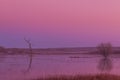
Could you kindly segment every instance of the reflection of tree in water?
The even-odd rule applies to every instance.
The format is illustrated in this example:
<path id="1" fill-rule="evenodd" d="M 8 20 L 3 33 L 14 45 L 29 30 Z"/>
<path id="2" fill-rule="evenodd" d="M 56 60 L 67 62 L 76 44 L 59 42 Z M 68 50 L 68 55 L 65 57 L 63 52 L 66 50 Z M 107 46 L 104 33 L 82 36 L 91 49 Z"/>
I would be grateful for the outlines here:
<path id="1" fill-rule="evenodd" d="M 100 60 L 98 67 L 99 70 L 107 72 L 106 71 L 108 72 L 109 71 L 112 69 L 112 63 L 111 59 L 107 58 L 104 58 Z"/>
<path id="2" fill-rule="evenodd" d="M 102 55 L 102 58 L 99 63 L 98 68 L 100 70 L 103 72 L 107 72 L 111 70 L 112 68 L 112 60 L 110 59 L 110 55 L 112 52 L 112 45 L 109 43 L 105 43 L 103 44 L 104 43 L 101 44 L 97 47 L 98 51 L 99 54 Z"/>

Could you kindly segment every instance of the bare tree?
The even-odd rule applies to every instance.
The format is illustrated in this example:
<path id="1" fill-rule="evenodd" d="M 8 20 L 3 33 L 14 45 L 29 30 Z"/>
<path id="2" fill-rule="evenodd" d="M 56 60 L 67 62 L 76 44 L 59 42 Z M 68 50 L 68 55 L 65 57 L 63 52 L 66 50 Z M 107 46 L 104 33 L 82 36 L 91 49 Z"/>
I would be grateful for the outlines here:
<path id="1" fill-rule="evenodd" d="M 30 59 L 29 64 L 27 71 L 29 71 L 31 68 L 32 64 L 32 60 L 33 52 L 32 45 L 30 39 L 28 39 L 24 38 L 25 42 L 28 44 L 29 50 L 29 55 Z"/>

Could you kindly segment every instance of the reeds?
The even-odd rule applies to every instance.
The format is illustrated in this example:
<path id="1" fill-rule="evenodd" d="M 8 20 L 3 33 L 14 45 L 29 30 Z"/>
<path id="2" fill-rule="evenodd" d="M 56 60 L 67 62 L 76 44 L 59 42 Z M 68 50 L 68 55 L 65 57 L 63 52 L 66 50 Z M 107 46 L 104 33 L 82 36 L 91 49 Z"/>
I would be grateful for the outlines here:
<path id="1" fill-rule="evenodd" d="M 46 78 L 45 78 L 31 79 L 34 80 L 120 80 L 120 76 L 113 75 L 107 74 L 99 74 L 97 75 L 87 75 L 81 76 L 83 75 L 73 76 L 58 76 Z"/>

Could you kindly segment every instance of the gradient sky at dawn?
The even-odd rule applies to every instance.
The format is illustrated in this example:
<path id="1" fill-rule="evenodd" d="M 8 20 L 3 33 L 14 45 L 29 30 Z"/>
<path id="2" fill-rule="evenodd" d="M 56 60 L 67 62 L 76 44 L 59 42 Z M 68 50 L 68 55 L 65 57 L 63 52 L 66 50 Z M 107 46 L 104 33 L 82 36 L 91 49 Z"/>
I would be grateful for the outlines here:
<path id="1" fill-rule="evenodd" d="M 27 46 L 24 41 L 24 37 L 29 38 L 30 38 L 32 43 L 33 43 L 33 47 L 47 48 L 50 47 L 76 47 L 95 46 L 98 44 L 102 42 L 111 42 L 112 44 L 116 46 L 120 46 L 120 0 L 0 0 L 0 45 L 7 47 L 27 47 Z"/>

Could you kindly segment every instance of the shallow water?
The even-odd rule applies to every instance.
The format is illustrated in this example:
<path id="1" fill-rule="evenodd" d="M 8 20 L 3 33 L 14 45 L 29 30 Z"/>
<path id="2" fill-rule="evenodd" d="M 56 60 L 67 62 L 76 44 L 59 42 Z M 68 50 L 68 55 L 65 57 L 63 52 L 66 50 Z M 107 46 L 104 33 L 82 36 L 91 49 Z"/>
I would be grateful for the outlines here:
<path id="1" fill-rule="evenodd" d="M 5 55 L 0 57 L 0 80 L 21 80 L 33 78 L 39 77 L 43 77 L 57 75 L 68 75 L 89 74 L 94 74 L 102 72 L 98 69 L 99 62 L 102 58 L 102 56 L 98 55 L 94 55 L 80 54 L 78 55 L 34 55 L 33 58 L 32 66 L 29 72 L 26 72 L 27 69 L 29 64 L 29 59 L 30 59 L 28 55 Z M 110 58 L 112 62 L 113 67 L 111 71 L 109 73 L 115 74 L 119 75 L 120 73 L 120 55 L 111 55 Z M 71 57 L 73 58 L 70 58 Z M 75 57 L 77 58 L 74 58 Z"/>

